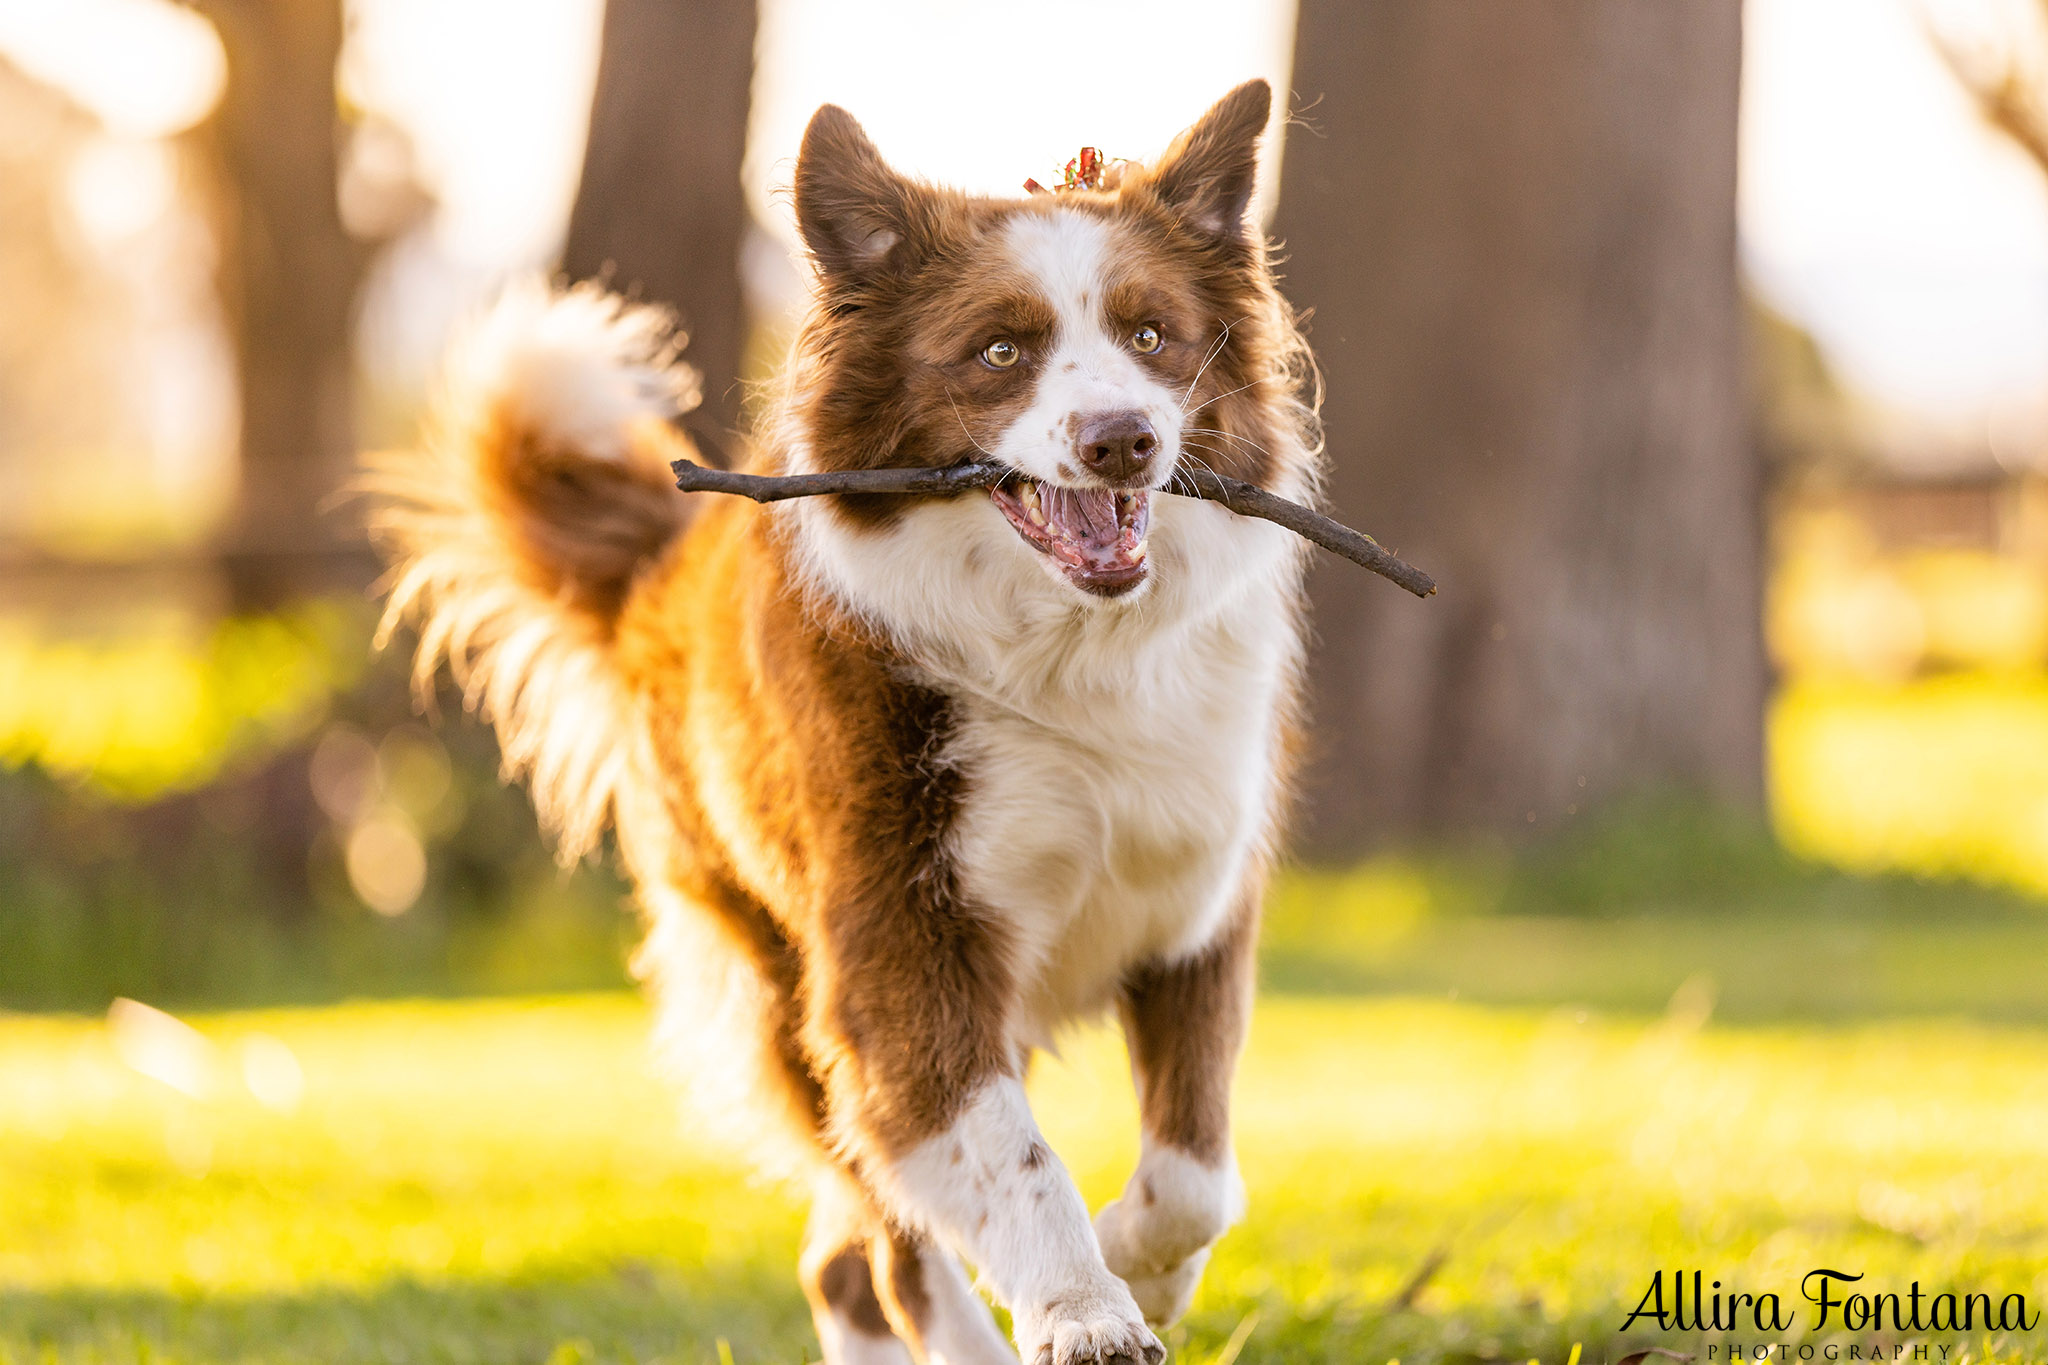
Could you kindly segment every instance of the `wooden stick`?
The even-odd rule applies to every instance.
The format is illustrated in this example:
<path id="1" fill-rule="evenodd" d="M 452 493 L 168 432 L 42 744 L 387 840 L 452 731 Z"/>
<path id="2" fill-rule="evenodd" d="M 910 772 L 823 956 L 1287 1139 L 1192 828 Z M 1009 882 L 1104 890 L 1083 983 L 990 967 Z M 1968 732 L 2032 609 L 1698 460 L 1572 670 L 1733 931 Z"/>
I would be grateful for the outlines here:
<path id="1" fill-rule="evenodd" d="M 1250 483 L 1197 468 L 1180 470 L 1173 482 L 1191 484 L 1194 496 L 1220 503 L 1236 514 L 1269 520 L 1338 555 L 1379 574 L 1420 598 L 1433 595 L 1437 586 L 1430 575 L 1390 553 L 1372 537 L 1302 505 L 1280 497 Z"/>
<path id="2" fill-rule="evenodd" d="M 981 462 L 934 468 L 892 468 L 771 476 L 708 468 L 685 458 L 671 462 L 678 488 L 687 492 L 712 492 L 743 496 L 762 503 L 829 494 L 949 494 L 995 485 L 1015 472 L 1000 464 Z M 1436 584 L 1428 574 L 1393 555 L 1372 538 L 1315 511 L 1243 481 L 1214 474 L 1206 469 L 1183 469 L 1165 491 L 1216 502 L 1236 514 L 1268 520 L 1386 578 L 1420 598 L 1434 594 Z"/>

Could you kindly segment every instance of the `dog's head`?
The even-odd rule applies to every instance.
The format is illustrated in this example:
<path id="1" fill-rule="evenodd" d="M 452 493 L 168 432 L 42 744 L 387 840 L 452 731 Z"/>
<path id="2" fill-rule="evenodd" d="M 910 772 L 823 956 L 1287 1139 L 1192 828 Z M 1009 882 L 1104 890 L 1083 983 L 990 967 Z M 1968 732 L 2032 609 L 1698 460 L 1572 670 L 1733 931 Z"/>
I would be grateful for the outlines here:
<path id="1" fill-rule="evenodd" d="M 801 345 L 802 417 L 813 465 L 841 469 L 993 460 L 1015 471 L 987 499 L 1048 571 L 1095 598 L 1123 597 L 1145 582 L 1152 497 L 1191 461 L 1258 483 L 1297 483 L 1304 472 L 1278 466 L 1305 462 L 1297 332 L 1273 285 L 1262 235 L 1246 221 L 1272 96 L 1262 80 L 1234 89 L 1150 166 L 1122 163 L 1104 186 L 1012 199 L 977 198 L 912 180 L 891 170 L 849 113 L 827 105 L 809 123 L 795 174 L 796 219 L 818 270 L 816 306 Z M 887 522 L 900 507 L 848 499 L 844 515 Z"/>

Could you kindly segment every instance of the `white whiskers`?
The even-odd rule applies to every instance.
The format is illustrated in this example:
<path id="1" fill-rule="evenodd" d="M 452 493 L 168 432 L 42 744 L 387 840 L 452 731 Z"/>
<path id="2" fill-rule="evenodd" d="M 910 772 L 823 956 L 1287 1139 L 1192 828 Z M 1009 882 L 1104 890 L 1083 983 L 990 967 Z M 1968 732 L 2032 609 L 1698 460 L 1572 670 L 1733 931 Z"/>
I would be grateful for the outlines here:
<path id="1" fill-rule="evenodd" d="M 996 461 L 996 457 L 976 440 L 967 426 L 954 398 L 950 385 L 945 389 L 949 404 L 963 433 L 975 449 L 992 461 Z"/>
<path id="2" fill-rule="evenodd" d="M 1205 435 L 1219 437 L 1236 443 L 1242 447 L 1248 447 L 1271 460 L 1271 454 L 1263 445 L 1244 436 L 1217 428 L 1186 428 L 1183 435 Z"/>
<path id="3" fill-rule="evenodd" d="M 1187 404 L 1200 380 L 1209 366 L 1220 354 L 1227 342 L 1236 322 L 1246 320 L 1242 317 L 1225 324 L 1217 340 L 1205 357 L 1204 361 L 1191 381 L 1180 402 L 1183 412 L 1187 412 Z"/>
<path id="4" fill-rule="evenodd" d="M 1205 408 L 1233 395 L 1255 387 L 1265 381 L 1266 376 L 1262 376 L 1236 388 L 1211 398 L 1191 409 L 1186 409 L 1183 415 L 1192 416 Z"/>

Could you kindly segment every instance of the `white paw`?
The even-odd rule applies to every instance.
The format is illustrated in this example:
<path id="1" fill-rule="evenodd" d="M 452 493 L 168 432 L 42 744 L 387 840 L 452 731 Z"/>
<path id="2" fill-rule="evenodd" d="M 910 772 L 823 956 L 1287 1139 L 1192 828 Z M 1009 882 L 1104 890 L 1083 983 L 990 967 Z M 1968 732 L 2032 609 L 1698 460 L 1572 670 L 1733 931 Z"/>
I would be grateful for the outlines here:
<path id="1" fill-rule="evenodd" d="M 1166 1350 L 1146 1324 L 1135 1301 L 1123 1284 L 1107 1279 L 1102 1285 L 1057 1296 L 1049 1303 L 1030 1311 L 1020 1307 L 1012 1312 L 1019 1351 L 1026 1365 L 1162 1365 Z"/>
<path id="2" fill-rule="evenodd" d="M 1098 1241 L 1109 1270 L 1125 1282 L 1149 1324 L 1168 1326 L 1185 1313 L 1209 1259 L 1207 1227 L 1175 1226 L 1146 1215 L 1152 1211 L 1125 1197 L 1105 1206 L 1093 1221 Z"/>
<path id="3" fill-rule="evenodd" d="M 1107 1267 L 1127 1284 L 1149 1323 L 1159 1326 L 1170 1325 L 1186 1312 L 1209 1258 L 1209 1247 L 1235 1219 L 1242 1206 L 1242 1195 L 1231 1167 L 1198 1173 L 1200 1178 L 1183 1178 L 1169 1182 L 1142 1168 L 1122 1197 L 1103 1207 L 1093 1223 Z M 1147 1159 L 1155 1167 L 1163 1163 L 1154 1154 Z"/>
<path id="4" fill-rule="evenodd" d="M 1180 1319 L 1187 1311 L 1210 1258 L 1210 1251 L 1206 1247 L 1172 1267 L 1156 1274 L 1134 1274 L 1123 1277 L 1148 1324 L 1160 1328 L 1169 1326 Z"/>

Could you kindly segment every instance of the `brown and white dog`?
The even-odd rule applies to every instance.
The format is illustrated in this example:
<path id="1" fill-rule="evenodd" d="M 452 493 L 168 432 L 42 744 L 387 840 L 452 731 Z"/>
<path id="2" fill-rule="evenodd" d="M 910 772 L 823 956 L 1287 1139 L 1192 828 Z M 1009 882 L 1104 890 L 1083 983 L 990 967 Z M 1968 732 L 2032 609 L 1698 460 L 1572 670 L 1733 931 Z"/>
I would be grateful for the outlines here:
<path id="1" fill-rule="evenodd" d="M 828 105 L 809 124 L 794 178 L 797 220 L 816 267 L 815 297 L 786 374 L 748 450 L 748 467 L 774 473 L 997 459 L 1017 472 L 1002 488 L 934 498 L 839 497 L 760 505 L 676 494 L 665 461 L 689 449 L 668 422 L 692 396 L 661 316 L 590 288 L 514 287 L 457 345 L 423 451 L 376 467 L 377 525 L 395 561 L 388 621 L 417 617 L 422 681 L 445 660 L 489 721 L 566 857 L 581 856 L 612 826 L 647 913 L 636 969 L 654 990 L 667 1051 L 699 1074 L 692 1104 L 715 1126 L 810 1185 L 816 1204 L 800 1268 L 828 1361 L 1014 1361 L 956 1258 L 1010 1311 L 1024 1360 L 1052 1365 L 1160 1360 L 1152 1330 L 1185 1311 L 1212 1245 L 1242 1206 L 1228 1123 L 1230 1077 L 1247 1021 L 1258 903 L 1286 778 L 1302 632 L 1303 545 L 1281 528 L 1164 491 L 1195 460 L 1299 500 L 1314 496 L 1320 448 L 1307 354 L 1248 214 L 1271 92 L 1256 81 L 1232 91 L 1151 166 L 1125 165 L 1114 187 L 1004 200 L 965 196 L 893 173 L 847 112 Z M 1022 1086 L 1029 1055 L 1064 1025 L 1114 1007 L 1123 1021 L 1142 1107 L 1143 1155 L 1123 1195 L 1093 1218 L 1035 1123 Z"/>

